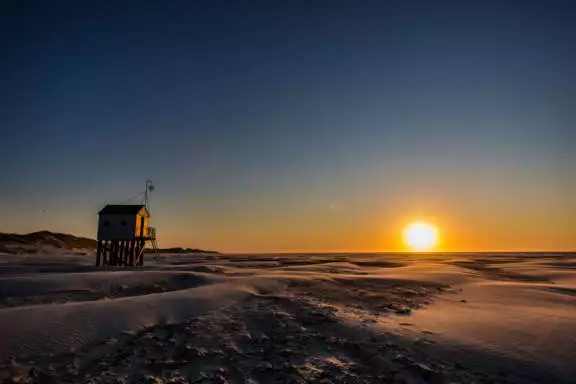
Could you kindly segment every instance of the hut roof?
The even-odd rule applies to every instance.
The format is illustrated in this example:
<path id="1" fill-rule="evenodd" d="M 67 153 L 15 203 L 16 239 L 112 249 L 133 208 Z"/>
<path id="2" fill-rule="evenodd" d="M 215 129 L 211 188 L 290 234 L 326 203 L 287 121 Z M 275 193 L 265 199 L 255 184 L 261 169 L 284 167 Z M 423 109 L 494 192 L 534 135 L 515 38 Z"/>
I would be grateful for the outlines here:
<path id="1" fill-rule="evenodd" d="M 104 214 L 122 214 L 127 215 L 131 214 L 135 215 L 139 213 L 141 209 L 145 209 L 147 214 L 149 214 L 144 205 L 106 205 L 99 213 L 99 215 Z"/>

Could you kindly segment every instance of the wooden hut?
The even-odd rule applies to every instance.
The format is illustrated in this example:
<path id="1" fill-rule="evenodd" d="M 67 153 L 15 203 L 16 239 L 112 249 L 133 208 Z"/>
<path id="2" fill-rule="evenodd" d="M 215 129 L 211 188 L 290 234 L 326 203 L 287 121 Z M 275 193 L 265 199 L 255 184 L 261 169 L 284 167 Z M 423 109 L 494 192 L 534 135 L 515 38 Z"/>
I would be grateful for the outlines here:
<path id="1" fill-rule="evenodd" d="M 107 205 L 99 212 L 98 231 L 98 243 L 96 261 L 96 266 L 104 265 L 119 266 L 142 266 L 144 262 L 144 249 L 146 241 L 150 240 L 155 246 L 155 229 L 149 226 L 149 221 L 150 215 L 148 210 L 145 205 Z"/>

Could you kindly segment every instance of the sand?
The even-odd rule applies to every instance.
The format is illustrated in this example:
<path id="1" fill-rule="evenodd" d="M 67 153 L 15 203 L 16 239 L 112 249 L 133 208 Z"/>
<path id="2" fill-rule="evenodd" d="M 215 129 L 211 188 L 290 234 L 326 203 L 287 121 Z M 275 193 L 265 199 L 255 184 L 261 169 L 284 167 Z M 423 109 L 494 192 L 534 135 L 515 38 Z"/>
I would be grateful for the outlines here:
<path id="1" fill-rule="evenodd" d="M 559 254 L 291 254 L 249 255 L 163 255 L 142 269 L 94 268 L 91 255 L 0 255 L 0 378 L 3 382 L 40 383 L 76 382 L 81 383 L 314 383 L 483 383 L 574 382 L 576 354 L 576 254 Z"/>

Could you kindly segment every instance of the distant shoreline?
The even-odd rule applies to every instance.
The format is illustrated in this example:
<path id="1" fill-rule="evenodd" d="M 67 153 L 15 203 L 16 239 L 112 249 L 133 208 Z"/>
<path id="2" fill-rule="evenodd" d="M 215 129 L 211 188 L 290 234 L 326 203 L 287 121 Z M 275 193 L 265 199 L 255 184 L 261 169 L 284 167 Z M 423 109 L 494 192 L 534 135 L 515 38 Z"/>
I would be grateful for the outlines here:
<path id="1" fill-rule="evenodd" d="M 158 249 L 158 252 L 163 254 L 165 253 L 186 254 L 192 253 L 213 254 L 222 254 L 219 252 L 215 251 L 198 249 L 194 248 L 195 249 L 189 248 L 184 248 L 174 247 L 176 248 L 172 248 Z M 150 253 L 154 251 L 150 248 L 146 248 L 145 252 Z"/>

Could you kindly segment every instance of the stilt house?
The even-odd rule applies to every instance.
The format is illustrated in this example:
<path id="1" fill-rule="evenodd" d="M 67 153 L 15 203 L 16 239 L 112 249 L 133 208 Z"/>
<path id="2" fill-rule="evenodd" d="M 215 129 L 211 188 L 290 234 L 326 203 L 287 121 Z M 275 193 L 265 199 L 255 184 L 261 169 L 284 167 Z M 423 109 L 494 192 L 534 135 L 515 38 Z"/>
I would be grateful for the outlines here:
<path id="1" fill-rule="evenodd" d="M 149 226 L 149 221 L 150 215 L 148 210 L 145 205 L 107 205 L 99 212 L 98 231 L 97 237 L 98 239 L 96 266 L 104 265 L 119 266 L 142 266 L 144 262 L 144 249 L 146 241 L 150 240 L 154 246 L 155 242 L 155 229 Z"/>

